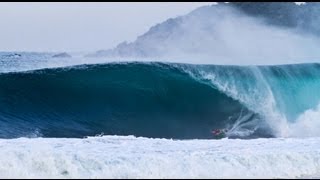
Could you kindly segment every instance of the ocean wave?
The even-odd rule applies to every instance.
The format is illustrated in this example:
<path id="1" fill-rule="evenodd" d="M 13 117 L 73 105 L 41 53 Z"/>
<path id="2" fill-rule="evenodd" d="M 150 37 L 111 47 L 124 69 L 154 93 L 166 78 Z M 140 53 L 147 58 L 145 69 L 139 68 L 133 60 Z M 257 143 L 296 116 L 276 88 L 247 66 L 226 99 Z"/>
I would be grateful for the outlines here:
<path id="1" fill-rule="evenodd" d="M 314 108 L 319 104 L 320 72 L 319 64 L 305 64 L 270 66 L 236 66 L 198 65 L 171 63 L 156 63 L 128 62 L 126 63 L 114 63 L 72 66 L 68 67 L 4 73 L 0 74 L 0 121 L 1 127 L 0 138 L 9 138 L 24 137 L 36 132 L 43 137 L 83 137 L 103 133 L 109 135 L 131 135 L 156 138 L 190 139 L 197 138 L 214 138 L 211 132 L 214 129 L 227 129 L 226 136 L 241 138 L 270 137 L 282 137 L 295 136 L 293 124 L 300 122 L 299 117 L 308 110 Z M 318 126 L 311 125 L 298 127 L 299 134 L 303 134 Z"/>

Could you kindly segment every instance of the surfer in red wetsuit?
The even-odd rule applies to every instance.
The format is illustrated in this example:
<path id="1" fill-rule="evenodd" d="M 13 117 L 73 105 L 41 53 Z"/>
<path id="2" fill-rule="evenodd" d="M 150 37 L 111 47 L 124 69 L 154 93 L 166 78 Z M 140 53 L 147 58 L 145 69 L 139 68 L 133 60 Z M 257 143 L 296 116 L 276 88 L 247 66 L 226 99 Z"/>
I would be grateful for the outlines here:
<path id="1" fill-rule="evenodd" d="M 215 135 L 219 135 L 221 132 L 221 130 L 220 129 L 216 129 L 211 132 Z"/>
<path id="2" fill-rule="evenodd" d="M 226 137 L 226 133 L 225 129 L 216 129 L 212 131 L 213 135 L 218 138 L 222 138 Z"/>

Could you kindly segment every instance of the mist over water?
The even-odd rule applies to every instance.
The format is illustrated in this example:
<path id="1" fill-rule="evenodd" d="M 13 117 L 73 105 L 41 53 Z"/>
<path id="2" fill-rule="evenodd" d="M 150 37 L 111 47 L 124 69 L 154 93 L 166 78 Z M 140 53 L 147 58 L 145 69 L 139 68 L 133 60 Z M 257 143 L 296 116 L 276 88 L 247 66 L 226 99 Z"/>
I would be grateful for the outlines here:
<path id="1" fill-rule="evenodd" d="M 318 62 L 320 55 L 319 49 L 320 45 L 319 36 L 306 28 L 312 27 L 312 22 L 308 25 L 301 23 L 293 27 L 270 24 L 265 18 L 246 14 L 238 9 L 231 6 L 223 5 L 213 5 L 200 8 L 184 16 L 168 20 L 151 28 L 148 32 L 138 37 L 136 41 L 129 43 L 124 42 L 113 49 L 105 52 L 106 57 L 121 58 L 130 59 L 135 58 L 174 62 L 201 64 L 255 65 L 289 64 L 311 62 Z M 297 17 L 307 21 L 307 17 L 303 17 L 303 13 L 299 13 L 302 17 Z"/>
<path id="2" fill-rule="evenodd" d="M 190 39 L 192 43 L 196 44 L 194 49 L 187 52 L 189 44 L 182 44 L 180 52 L 181 56 L 192 57 L 194 58 L 193 63 L 199 63 L 197 62 L 212 64 L 233 64 L 244 65 L 267 64 L 287 64 L 303 62 L 307 59 L 310 60 L 317 58 L 320 54 L 318 50 L 320 46 L 318 37 L 308 34 L 297 33 L 290 29 L 281 28 L 268 25 L 261 20 L 246 16 L 231 9 L 228 9 L 216 15 L 217 19 L 203 19 L 203 22 L 197 22 L 198 18 L 191 19 L 185 27 L 190 27 L 183 30 L 185 35 L 184 39 Z M 198 28 L 198 25 L 192 26 L 192 24 L 203 24 L 202 28 Z M 201 14 L 201 16 L 208 17 L 213 17 L 209 15 Z M 173 46 L 167 49 L 175 49 Z M 173 54 L 175 57 L 175 52 L 168 52 Z M 168 43 L 175 45 L 174 41 L 173 43 Z"/>

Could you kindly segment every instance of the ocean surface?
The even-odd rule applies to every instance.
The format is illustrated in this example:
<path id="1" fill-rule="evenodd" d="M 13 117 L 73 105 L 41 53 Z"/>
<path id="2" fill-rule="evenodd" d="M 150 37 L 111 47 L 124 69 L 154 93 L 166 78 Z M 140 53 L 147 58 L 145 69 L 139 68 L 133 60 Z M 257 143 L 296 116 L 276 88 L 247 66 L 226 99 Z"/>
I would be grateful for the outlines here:
<path id="1" fill-rule="evenodd" d="M 30 53 L 0 52 L 0 151 L 2 151 L 0 161 L 0 177 L 5 178 L 31 177 L 70 178 L 228 178 L 285 178 L 316 177 L 320 175 L 320 152 L 319 147 L 320 137 L 320 64 L 292 64 L 260 66 L 220 65 L 195 64 L 146 61 L 129 61 L 113 62 L 100 59 L 76 58 L 53 58 L 51 53 Z M 226 129 L 226 138 L 218 139 L 211 132 L 215 129 Z"/>

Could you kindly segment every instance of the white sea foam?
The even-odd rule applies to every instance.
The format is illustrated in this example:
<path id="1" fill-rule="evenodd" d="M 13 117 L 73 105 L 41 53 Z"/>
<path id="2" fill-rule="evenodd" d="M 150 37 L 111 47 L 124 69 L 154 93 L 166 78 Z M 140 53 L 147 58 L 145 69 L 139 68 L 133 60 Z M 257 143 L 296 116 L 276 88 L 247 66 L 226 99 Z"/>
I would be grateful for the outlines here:
<path id="1" fill-rule="evenodd" d="M 319 132 L 320 126 L 320 104 L 315 108 L 306 110 L 304 113 L 299 116 L 295 123 L 291 124 L 290 127 L 290 136 L 295 137 L 320 137 L 320 130 Z"/>
<path id="2" fill-rule="evenodd" d="M 225 139 L 219 140 L 175 140 L 140 138 L 129 136 L 105 136 L 101 137 L 92 137 L 84 139 L 50 138 L 35 138 L 31 139 L 23 138 L 9 140 L 5 139 L 0 140 L 0 178 L 7 178 L 289 178 L 310 177 L 316 176 L 320 171 L 320 138 L 292 139 L 293 138 L 283 139 L 278 138 L 272 139 L 238 140 Z"/>

